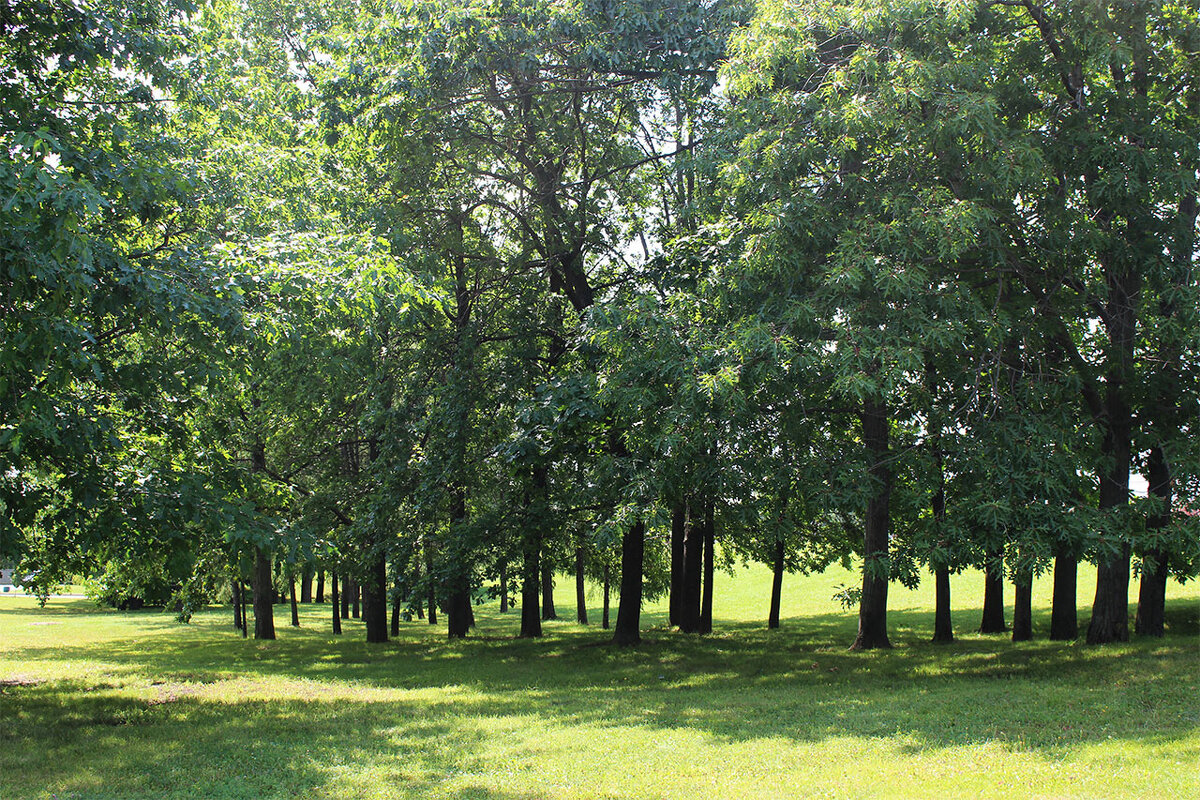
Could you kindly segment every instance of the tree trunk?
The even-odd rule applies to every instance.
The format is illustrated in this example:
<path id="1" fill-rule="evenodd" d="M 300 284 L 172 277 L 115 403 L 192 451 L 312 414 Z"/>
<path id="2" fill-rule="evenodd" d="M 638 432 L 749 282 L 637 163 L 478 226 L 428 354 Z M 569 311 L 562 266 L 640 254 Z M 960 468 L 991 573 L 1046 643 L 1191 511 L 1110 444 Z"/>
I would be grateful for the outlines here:
<path id="1" fill-rule="evenodd" d="M 679 630 L 685 633 L 699 633 L 701 625 L 703 554 L 705 534 L 700 502 L 693 498 L 687 505 L 687 520 L 683 548 L 683 565 L 682 588 L 679 612 Z"/>
<path id="2" fill-rule="evenodd" d="M 1152 548 L 1143 553 L 1138 605 L 1135 620 L 1135 632 L 1141 636 L 1163 637 L 1164 633 L 1165 603 L 1165 594 L 1168 572 L 1169 552 L 1161 548 Z M 1147 527 L 1154 532 L 1160 531 L 1169 524 L 1172 499 L 1171 473 L 1162 448 L 1156 446 L 1150 450 L 1148 465 L 1149 492 L 1163 503 L 1163 511 L 1147 520 Z"/>
<path id="3" fill-rule="evenodd" d="M 353 619 L 361 619 L 361 599 L 362 589 L 358 581 L 352 579 L 350 584 L 351 602 L 351 615 Z"/>
<path id="4" fill-rule="evenodd" d="M 291 626 L 299 628 L 300 624 L 298 610 L 295 575 L 289 572 L 289 599 L 291 615 Z"/>
<path id="5" fill-rule="evenodd" d="M 1031 598 L 1032 594 L 1032 572 L 1027 569 L 1021 569 L 1014 574 L 1014 608 L 1012 641 L 1028 641 L 1033 639 Z"/>
<path id="6" fill-rule="evenodd" d="M 1007 632 L 1008 628 L 1005 619 L 1003 593 L 1004 584 L 1003 573 L 1003 552 L 994 550 L 989 552 L 987 562 L 985 566 L 985 587 L 983 611 L 979 632 L 987 634 Z"/>
<path id="7" fill-rule="evenodd" d="M 707 634 L 712 632 L 712 617 L 715 539 L 713 503 L 710 501 L 705 504 L 704 529 L 704 571 L 702 605 L 700 619 L 700 634 Z"/>
<path id="8" fill-rule="evenodd" d="M 331 599 L 332 621 L 332 630 L 333 634 L 338 635 L 342 634 L 342 628 L 341 621 L 343 616 L 340 612 L 339 584 L 337 573 L 331 570 Z"/>
<path id="9" fill-rule="evenodd" d="M 588 625 L 588 616 L 587 612 L 584 569 L 585 565 L 585 559 L 584 548 L 581 546 L 576 549 L 575 567 L 577 614 L 577 622 L 583 625 Z"/>
<path id="10" fill-rule="evenodd" d="M 500 602 L 500 613 L 504 614 L 509 610 L 508 599 L 508 586 L 507 563 L 507 558 L 502 558 L 499 563 Z"/>
<path id="11" fill-rule="evenodd" d="M 540 611 L 539 585 L 540 571 L 540 544 L 535 536 L 527 534 L 524 544 L 522 576 L 521 619 L 520 638 L 536 638 L 542 636 L 542 629 Z"/>
<path id="12" fill-rule="evenodd" d="M 309 604 L 313 602 L 312 582 L 313 578 L 313 567 L 306 563 L 302 571 L 301 582 L 300 603 Z"/>
<path id="13" fill-rule="evenodd" d="M 400 633 L 401 609 L 402 600 L 401 593 L 398 586 L 393 591 L 390 622 L 390 635 L 393 637 L 398 637 Z"/>
<path id="14" fill-rule="evenodd" d="M 675 627 L 681 626 L 681 611 L 683 603 L 684 581 L 684 543 L 687 517 L 686 504 L 681 500 L 674 502 L 672 510 L 672 527 L 670 545 L 670 587 L 669 610 L 669 625 Z"/>
<path id="15" fill-rule="evenodd" d="M 860 412 L 863 440 L 870 460 L 869 475 L 874 485 L 874 492 L 867 504 L 865 520 L 863 582 L 859 611 L 859 629 L 851 650 L 891 648 L 887 632 L 888 555 L 892 475 L 889 463 L 889 422 L 887 410 L 883 403 L 873 400 L 864 400 Z"/>
<path id="16" fill-rule="evenodd" d="M 436 588 L 434 580 L 435 575 L 433 567 L 434 565 L 434 558 L 432 546 L 432 542 L 426 543 L 425 554 L 426 559 L 427 589 L 428 623 L 431 625 L 437 625 L 437 599 Z"/>
<path id="17" fill-rule="evenodd" d="M 266 640 L 272 640 L 276 638 L 274 626 L 272 601 L 274 592 L 273 579 L 272 561 L 268 554 L 263 551 L 261 547 L 255 546 L 254 593 L 255 639 Z"/>
<path id="18" fill-rule="evenodd" d="M 640 614 L 642 598 L 644 541 L 645 528 L 644 523 L 640 520 L 623 535 L 622 550 L 622 568 L 620 598 L 613 642 L 620 646 L 635 646 L 640 644 Z"/>
<path id="19" fill-rule="evenodd" d="M 1051 624 L 1049 639 L 1054 640 L 1075 640 L 1078 636 L 1077 605 L 1077 558 L 1064 546 L 1060 546 L 1060 551 L 1056 554 L 1054 566 Z"/>
<path id="20" fill-rule="evenodd" d="M 367 579 L 367 583 L 363 588 L 363 613 L 366 630 L 366 639 L 368 643 L 384 643 L 388 641 L 386 562 L 381 555 L 373 565 Z"/>
<path id="21" fill-rule="evenodd" d="M 242 630 L 244 626 L 242 614 L 242 604 L 240 582 L 236 580 L 231 582 L 232 594 L 232 601 L 234 616 L 234 624 L 235 630 Z"/>
<path id="22" fill-rule="evenodd" d="M 248 638 L 248 632 L 247 595 L 246 585 L 239 578 L 238 585 L 238 590 L 240 601 L 242 626 L 241 629 L 243 638 Z"/>
<path id="23" fill-rule="evenodd" d="M 470 628 L 472 612 L 470 594 L 466 589 L 458 588 L 451 594 L 447 610 L 448 628 L 448 638 L 465 638 Z"/>
<path id="24" fill-rule="evenodd" d="M 1086 642 L 1094 644 L 1128 640 L 1128 594 L 1131 548 L 1124 531 L 1115 529 L 1120 510 L 1128 504 L 1129 478 L 1132 455 L 1133 414 L 1127 396 L 1127 387 L 1135 378 L 1134 363 L 1137 334 L 1136 311 L 1140 286 L 1138 268 L 1113 255 L 1101 259 L 1109 291 L 1106 306 L 1108 313 L 1105 323 L 1110 347 L 1104 376 L 1102 466 L 1100 470 L 1099 507 L 1113 521 L 1107 534 L 1111 550 L 1098 564 L 1096 591 Z M 1139 237 L 1146 231 L 1131 230 L 1132 236 Z"/>
<path id="25" fill-rule="evenodd" d="M 351 583 L 348 577 L 343 575 L 341 580 L 340 603 L 340 611 L 341 619 L 345 620 L 350 618 L 350 589 Z"/>
<path id="26" fill-rule="evenodd" d="M 933 643 L 950 643 L 954 641 L 954 637 L 951 613 L 951 590 L 949 565 L 945 563 L 934 563 L 935 581 L 935 613 Z M 942 531 L 945 520 L 945 485 L 944 456 L 941 443 L 941 426 L 938 422 L 933 446 L 936 472 L 936 490 L 932 499 L 931 508 L 936 526 Z M 936 373 L 931 360 L 926 363 L 931 387 L 936 383 Z M 944 560 L 939 546 L 937 560 Z M 942 540 L 939 544 L 944 547 L 946 543 Z"/>
<path id="27" fill-rule="evenodd" d="M 768 629 L 778 629 L 780 625 L 780 613 L 782 584 L 785 568 L 785 543 L 782 536 L 776 541 L 773 563 L 773 578 L 768 623 Z"/>
<path id="28" fill-rule="evenodd" d="M 315 597 L 315 602 L 322 605 L 325 601 L 325 568 L 319 568 L 317 572 L 317 583 Z"/>
<path id="29" fill-rule="evenodd" d="M 543 559 L 541 579 L 542 603 L 542 620 L 556 620 L 557 616 L 554 603 L 553 591 L 554 585 L 554 570 L 553 566 L 548 559 Z"/>
<path id="30" fill-rule="evenodd" d="M 607 564 L 604 569 L 603 590 L 602 624 L 602 628 L 606 630 L 610 628 L 610 586 L 609 569 Z"/>
<path id="31" fill-rule="evenodd" d="M 935 579 L 936 591 L 934 633 L 932 641 L 936 643 L 950 643 L 955 640 L 951 617 L 951 598 L 950 571 L 948 567 L 938 567 L 935 571 Z"/>

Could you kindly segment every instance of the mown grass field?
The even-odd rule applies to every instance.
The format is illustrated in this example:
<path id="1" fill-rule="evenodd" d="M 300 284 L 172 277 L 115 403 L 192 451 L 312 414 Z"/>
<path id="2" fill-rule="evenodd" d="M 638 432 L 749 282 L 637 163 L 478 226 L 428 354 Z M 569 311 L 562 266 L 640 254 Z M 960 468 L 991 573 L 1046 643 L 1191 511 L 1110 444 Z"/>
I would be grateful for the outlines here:
<path id="1" fill-rule="evenodd" d="M 717 577 L 714 636 L 689 638 L 666 630 L 664 603 L 651 604 L 643 618 L 647 642 L 636 650 L 613 649 L 600 627 L 548 622 L 543 641 L 514 640 L 519 620 L 488 605 L 477 610 L 478 629 L 467 642 L 446 642 L 443 628 L 405 622 L 399 641 L 368 647 L 359 621 L 348 622 L 343 638 L 329 634 L 328 606 L 304 606 L 301 630 L 289 628 L 286 606 L 277 606 L 275 643 L 244 642 L 232 629 L 229 609 L 211 609 L 184 627 L 162 612 L 99 611 L 83 600 L 53 600 L 42 610 L 30 598 L 0 598 L 0 798 L 274 797 L 613 798 L 858 797 L 1200 797 L 1200 587 L 1168 586 L 1168 637 L 1103 648 L 1043 640 L 1014 646 L 1006 637 L 976 635 L 983 579 L 972 573 L 955 578 L 956 645 L 926 644 L 932 622 L 932 588 L 891 590 L 892 652 L 848 653 L 857 620 L 829 599 L 836 585 L 856 580 L 840 570 L 785 581 L 783 631 L 764 630 L 769 576 L 754 569 Z M 1043 638 L 1048 626 L 1049 580 L 1035 585 L 1035 633 Z M 1080 569 L 1081 622 L 1091 601 L 1090 568 Z M 573 617 L 569 580 L 562 577 L 559 603 Z"/>

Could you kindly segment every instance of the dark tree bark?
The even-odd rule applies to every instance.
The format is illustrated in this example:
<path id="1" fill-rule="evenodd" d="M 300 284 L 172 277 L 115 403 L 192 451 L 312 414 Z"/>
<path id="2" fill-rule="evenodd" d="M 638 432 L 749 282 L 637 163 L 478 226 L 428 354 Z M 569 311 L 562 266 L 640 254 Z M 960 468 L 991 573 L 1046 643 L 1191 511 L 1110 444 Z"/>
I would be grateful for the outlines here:
<path id="1" fill-rule="evenodd" d="M 521 619 L 520 638 L 534 638 L 542 636 L 542 630 L 540 610 L 539 583 L 541 572 L 541 547 L 542 543 L 541 518 L 547 490 L 548 470 L 544 464 L 537 464 L 532 468 L 530 495 L 526 504 L 527 515 L 522 533 L 521 604 Z"/>
<path id="2" fill-rule="evenodd" d="M 704 573 L 702 603 L 700 619 L 700 634 L 707 634 L 712 632 L 712 617 L 715 537 L 713 503 L 710 501 L 705 504 L 704 519 Z"/>
<path id="3" fill-rule="evenodd" d="M 431 625 L 437 625 L 437 594 L 434 580 L 435 574 L 433 567 L 434 565 L 434 558 L 432 542 L 427 542 L 425 550 L 427 582 L 427 592 L 428 622 Z"/>
<path id="4" fill-rule="evenodd" d="M 322 605 L 325 601 L 325 568 L 320 568 L 317 572 L 317 581 L 315 597 L 315 602 Z"/>
<path id="5" fill-rule="evenodd" d="M 301 581 L 300 602 L 308 604 L 313 602 L 312 582 L 313 580 L 313 567 L 306 563 L 302 571 Z"/>
<path id="6" fill-rule="evenodd" d="M 1101 448 L 1103 466 L 1100 470 L 1099 507 L 1102 512 L 1119 509 L 1128 504 L 1129 478 L 1132 456 L 1133 415 L 1127 395 L 1128 387 L 1135 378 L 1134 355 L 1137 336 L 1136 309 L 1141 286 L 1137 265 L 1127 264 L 1110 254 L 1103 254 L 1101 261 L 1105 271 L 1108 288 L 1106 328 L 1110 347 L 1104 379 L 1104 437 Z M 1110 531 L 1112 550 L 1098 564 L 1096 592 L 1086 638 L 1089 644 L 1129 641 L 1128 595 L 1131 547 L 1128 539 L 1119 531 Z M 1131 236 L 1138 237 L 1146 232 L 1130 230 Z"/>
<path id="7" fill-rule="evenodd" d="M 466 564 L 456 563 L 450 575 L 448 588 L 450 592 L 449 602 L 447 610 L 448 636 L 452 638 L 464 638 L 474 624 L 469 569 Z M 454 486 L 452 493 L 451 516 L 453 524 L 457 526 L 465 522 L 467 514 L 467 500 L 466 493 L 462 486 Z"/>
<path id="8" fill-rule="evenodd" d="M 619 646 L 635 646 L 640 644 L 640 615 L 643 587 L 643 565 L 645 525 L 640 520 L 623 535 L 622 550 L 622 562 L 621 591 L 613 642 Z"/>
<path id="9" fill-rule="evenodd" d="M 402 599 L 400 593 L 397 589 L 393 593 L 390 622 L 390 636 L 397 637 L 400 633 L 401 611 Z"/>
<path id="10" fill-rule="evenodd" d="M 291 626 L 299 628 L 300 626 L 298 611 L 295 576 L 289 572 L 289 599 L 291 615 Z"/>
<path id="11" fill-rule="evenodd" d="M 542 620 L 557 620 L 557 616 L 553 598 L 554 578 L 554 568 L 548 559 L 543 559 L 541 579 L 542 603 Z"/>
<path id="12" fill-rule="evenodd" d="M 584 548 L 581 546 L 576 548 L 575 571 L 577 614 L 577 623 L 587 625 L 589 621 L 587 612 L 584 568 L 585 564 L 585 557 Z"/>
<path id="13" fill-rule="evenodd" d="M 342 628 L 341 621 L 343 617 L 340 611 L 339 585 L 337 573 L 331 570 L 331 599 L 332 621 L 332 630 L 333 634 L 338 635 L 342 634 Z"/>
<path id="14" fill-rule="evenodd" d="M 1060 546 L 1060 550 L 1056 555 L 1054 564 L 1051 624 L 1049 639 L 1054 640 L 1075 640 L 1078 636 L 1077 605 L 1077 558 L 1064 546 Z"/>
<path id="15" fill-rule="evenodd" d="M 255 546 L 254 595 L 255 639 L 272 640 L 276 638 L 274 626 L 272 601 L 274 597 L 272 559 L 261 547 Z"/>
<path id="16" fill-rule="evenodd" d="M 778 629 L 780 625 L 780 614 L 782 583 L 785 570 L 785 542 L 781 536 L 775 543 L 775 551 L 773 561 L 773 578 L 768 623 L 768 629 Z"/>
<path id="17" fill-rule="evenodd" d="M 683 602 L 684 582 L 684 541 L 686 533 L 687 512 L 685 503 L 681 500 L 674 503 L 672 509 L 672 528 L 670 546 L 670 579 L 669 624 L 676 627 L 681 625 L 681 610 Z"/>
<path id="18" fill-rule="evenodd" d="M 351 583 L 348 577 L 342 576 L 340 591 L 340 613 L 343 620 L 350 618 L 350 589 Z M 335 597 L 339 595 L 336 591 Z"/>
<path id="19" fill-rule="evenodd" d="M 509 609 L 507 562 L 507 558 L 502 558 L 499 562 L 500 604 L 500 613 L 505 614 Z"/>
<path id="20" fill-rule="evenodd" d="M 935 616 L 933 642 L 938 643 L 950 643 L 955 640 L 951 618 L 951 601 L 950 570 L 946 567 L 938 567 L 935 571 Z"/>
<path id="21" fill-rule="evenodd" d="M 608 630 L 610 626 L 610 586 L 609 569 L 606 564 L 604 569 L 603 588 L 602 629 Z"/>
<path id="22" fill-rule="evenodd" d="M 469 592 L 460 589 L 453 592 L 450 598 L 447 610 L 448 628 L 448 638 L 465 638 L 470 628 L 472 612 Z"/>
<path id="23" fill-rule="evenodd" d="M 383 643 L 388 641 L 387 616 L 387 589 L 386 562 L 381 555 L 372 566 L 363 590 L 364 607 L 363 609 L 367 643 Z"/>
<path id="24" fill-rule="evenodd" d="M 243 638 L 248 638 L 248 632 L 247 597 L 247 592 L 245 584 L 239 578 L 238 585 L 238 590 L 240 602 L 242 626 L 241 629 Z"/>
<path id="25" fill-rule="evenodd" d="M 1027 569 L 1021 569 L 1014 574 L 1014 607 L 1012 641 L 1028 641 L 1033 639 L 1031 598 L 1032 594 L 1032 572 Z"/>
<path id="26" fill-rule="evenodd" d="M 891 647 L 887 632 L 888 550 L 892 480 L 889 446 L 889 420 L 887 410 L 883 403 L 873 400 L 864 400 L 860 412 L 863 440 L 870 459 L 869 475 L 876 488 L 867 505 L 865 520 L 863 584 L 859 612 L 859 629 L 851 650 L 858 650 Z"/>
<path id="27" fill-rule="evenodd" d="M 985 570 L 985 586 L 983 612 L 979 632 L 986 634 L 1008 632 L 1008 627 L 1005 620 L 1003 593 L 1004 584 L 1003 573 L 1003 551 L 994 550 L 989 552 Z"/>
<path id="28" fill-rule="evenodd" d="M 1165 595 L 1170 554 L 1166 549 L 1152 548 L 1143 553 L 1138 605 L 1135 620 L 1135 632 L 1141 636 L 1163 637 L 1165 629 Z M 1163 503 L 1163 513 L 1154 515 L 1147 522 L 1147 527 L 1152 531 L 1160 531 L 1169 524 L 1172 498 L 1171 473 L 1161 446 L 1150 450 L 1148 465 L 1149 492 Z"/>
<path id="29" fill-rule="evenodd" d="M 242 630 L 244 624 L 242 616 L 242 607 L 240 581 L 231 581 L 232 597 L 232 601 L 234 616 L 234 624 L 235 630 Z"/>
<path id="30" fill-rule="evenodd" d="M 933 643 L 951 643 L 955 639 L 952 625 L 950 572 L 948 564 L 938 563 L 934 567 L 935 579 L 935 613 Z M 936 474 L 936 488 L 931 504 L 934 520 L 939 529 L 945 524 L 945 490 L 944 457 L 941 444 L 941 430 L 940 422 L 935 434 L 933 449 Z M 931 386 L 936 384 L 936 374 L 931 360 L 926 363 Z"/>
<path id="31" fill-rule="evenodd" d="M 705 532 L 700 501 L 693 499 L 688 503 L 683 550 L 683 565 L 682 588 L 679 612 L 679 630 L 685 633 L 699 633 L 701 626 L 703 558 Z"/>
<path id="32" fill-rule="evenodd" d="M 362 590 L 360 585 L 357 581 L 352 579 L 350 583 L 351 605 L 351 615 L 353 619 L 361 619 L 361 598 Z"/>
<path id="33" fill-rule="evenodd" d="M 540 611 L 540 544 L 535 536 L 526 536 L 523 555 L 522 576 L 521 620 L 520 638 L 536 638 L 542 636 L 542 629 Z"/>

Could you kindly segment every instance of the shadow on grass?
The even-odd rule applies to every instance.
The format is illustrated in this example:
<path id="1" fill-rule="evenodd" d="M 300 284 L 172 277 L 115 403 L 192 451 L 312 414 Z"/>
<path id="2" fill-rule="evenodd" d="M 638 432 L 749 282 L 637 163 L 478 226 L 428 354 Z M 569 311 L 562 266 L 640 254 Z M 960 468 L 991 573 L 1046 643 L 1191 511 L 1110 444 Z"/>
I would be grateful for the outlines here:
<path id="1" fill-rule="evenodd" d="M 403 706 L 362 701 L 310 702 L 283 699 L 216 702 L 185 696 L 161 696 L 143 700 L 62 682 L 23 689 L 18 713 L 0 733 L 0 787 L 5 775 L 22 778 L 21 784 L 4 793 L 5 797 L 38 796 L 41 787 L 54 786 L 66 796 L 96 798 L 182 796 L 214 798 L 298 797 L 319 790 L 331 796 L 355 796 L 357 781 L 368 773 L 372 787 L 391 785 L 409 796 L 426 797 L 448 779 L 484 771 L 486 766 L 477 753 L 489 732 L 478 726 L 463 726 L 439 704 Z M 451 796 L 517 800 L 535 795 L 503 793 L 481 785 L 467 785 Z"/>
<path id="2" fill-rule="evenodd" d="M 480 608 L 478 635 L 459 642 L 446 641 L 442 629 L 408 622 L 399 639 L 382 646 L 362 643 L 361 621 L 347 621 L 343 638 L 325 633 L 327 608 L 307 607 L 302 630 L 280 626 L 277 642 L 244 641 L 230 629 L 226 610 L 204 612 L 188 627 L 175 627 L 166 614 L 124 614 L 132 633 L 153 630 L 151 639 L 20 648 L 22 662 L 102 660 L 113 682 L 62 681 L 0 688 L 0 714 L 20 719 L 2 735 L 7 759 L 100 731 L 114 750 L 91 769 L 126 795 L 160 791 L 154 784 L 130 784 L 120 775 L 174 775 L 180 745 L 211 754 L 199 768 L 204 780 L 232 793 L 223 781 L 282 771 L 298 790 L 337 782 L 331 766 L 387 761 L 407 790 L 419 795 L 422 781 L 480 770 L 488 720 L 531 717 L 544 729 L 578 726 L 699 731 L 719 741 L 743 742 L 766 738 L 819 743 L 846 737 L 893 739 L 907 753 L 991 742 L 1056 757 L 1083 745 L 1112 741 L 1179 746 L 1200 727 L 1196 705 L 1200 608 L 1183 601 L 1168 604 L 1169 637 L 1101 648 L 1058 642 L 1011 643 L 1003 636 L 964 635 L 953 645 L 928 644 L 928 612 L 906 609 L 889 615 L 897 649 L 857 654 L 845 650 L 856 626 L 852 614 L 834 614 L 788 619 L 780 632 L 749 623 L 724 623 L 709 637 L 684 636 L 664 629 L 661 615 L 648 615 L 645 644 L 630 651 L 605 646 L 609 633 L 568 623 L 551 623 L 543 640 L 505 638 L 515 620 Z M 128 699 L 116 690 L 124 686 L 152 687 L 159 681 L 186 686 L 211 685 L 204 698 L 186 694 L 167 703 Z M 270 700 L 238 700 L 248 681 L 278 687 Z M 978 619 L 978 609 L 967 609 L 960 619 Z M 64 781 L 74 767 L 62 764 Z"/>

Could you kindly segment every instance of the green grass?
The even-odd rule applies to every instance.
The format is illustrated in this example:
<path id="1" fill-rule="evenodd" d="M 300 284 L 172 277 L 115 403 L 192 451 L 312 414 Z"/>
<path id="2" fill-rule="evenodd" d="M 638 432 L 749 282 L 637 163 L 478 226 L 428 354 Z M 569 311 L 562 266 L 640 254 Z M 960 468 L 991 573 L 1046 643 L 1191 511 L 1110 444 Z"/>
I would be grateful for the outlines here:
<path id="1" fill-rule="evenodd" d="M 398 642 L 368 647 L 356 620 L 339 639 L 328 634 L 327 606 L 305 606 L 300 630 L 288 628 L 286 606 L 277 607 L 278 642 L 243 641 L 232 631 L 228 609 L 211 609 L 183 627 L 165 613 L 100 611 L 81 600 L 53 600 L 42 610 L 29 598 L 0 598 L 0 798 L 261 797 L 631 798 L 838 797 L 1200 797 L 1200 588 L 1169 586 L 1167 638 L 1101 648 L 1043 640 L 1014 645 L 1004 637 L 968 633 L 978 625 L 982 579 L 970 574 L 955 579 L 957 644 L 930 646 L 932 589 L 908 592 L 893 586 L 890 620 L 894 651 L 849 654 L 856 619 L 829 600 L 835 584 L 855 581 L 842 571 L 785 581 L 784 630 L 763 630 L 768 583 L 765 571 L 718 577 L 715 634 L 701 639 L 668 632 L 662 602 L 646 609 L 646 644 L 635 650 L 614 650 L 598 627 L 552 622 L 540 642 L 513 639 L 519 620 L 490 606 L 478 609 L 479 628 L 467 642 L 446 642 L 443 628 L 406 622 Z M 1048 580 L 1035 586 L 1035 632 L 1043 638 L 1048 624 Z M 1090 603 L 1089 569 L 1081 569 L 1080 606 Z M 562 579 L 559 602 L 574 614 L 567 579 Z"/>

